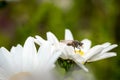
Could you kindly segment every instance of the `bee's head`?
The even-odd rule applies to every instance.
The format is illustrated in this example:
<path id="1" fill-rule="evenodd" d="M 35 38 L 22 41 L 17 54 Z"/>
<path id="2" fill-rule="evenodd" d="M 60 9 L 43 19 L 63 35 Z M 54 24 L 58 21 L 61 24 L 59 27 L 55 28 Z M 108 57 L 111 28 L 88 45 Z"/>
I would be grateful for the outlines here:
<path id="1" fill-rule="evenodd" d="M 82 46 L 84 44 L 81 42 L 79 42 L 79 45 Z"/>

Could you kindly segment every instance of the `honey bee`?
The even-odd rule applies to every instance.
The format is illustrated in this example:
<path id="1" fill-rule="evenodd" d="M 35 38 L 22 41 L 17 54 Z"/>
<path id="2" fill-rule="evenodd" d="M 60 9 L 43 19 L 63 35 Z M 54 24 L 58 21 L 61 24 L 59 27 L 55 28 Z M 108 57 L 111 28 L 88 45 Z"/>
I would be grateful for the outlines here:
<path id="1" fill-rule="evenodd" d="M 82 47 L 83 43 L 77 40 L 60 40 L 61 43 L 65 43 L 67 46 L 71 46 L 75 48 L 73 49 L 77 48 L 80 49 Z"/>

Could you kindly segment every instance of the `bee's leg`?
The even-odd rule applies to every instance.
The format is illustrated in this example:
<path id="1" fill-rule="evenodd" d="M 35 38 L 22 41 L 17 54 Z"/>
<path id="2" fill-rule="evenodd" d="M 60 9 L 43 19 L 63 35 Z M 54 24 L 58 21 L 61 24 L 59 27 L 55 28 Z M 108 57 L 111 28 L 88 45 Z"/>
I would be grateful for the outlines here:
<path id="1" fill-rule="evenodd" d="M 76 54 L 75 48 L 74 46 L 74 51 Z"/>

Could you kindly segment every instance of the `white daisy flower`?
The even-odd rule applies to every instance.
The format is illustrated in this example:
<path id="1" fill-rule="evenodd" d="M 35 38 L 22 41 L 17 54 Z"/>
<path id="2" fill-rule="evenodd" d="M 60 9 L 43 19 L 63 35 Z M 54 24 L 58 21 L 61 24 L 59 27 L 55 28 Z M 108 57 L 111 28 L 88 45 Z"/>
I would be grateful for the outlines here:
<path id="1" fill-rule="evenodd" d="M 67 46 L 65 51 L 62 56 L 64 58 L 69 58 L 71 57 L 69 56 L 74 57 L 76 56 L 77 58 L 73 58 L 75 59 L 73 60 L 81 66 L 81 62 L 83 64 L 87 62 L 91 62 L 107 58 L 111 57 L 116 56 L 116 53 L 114 52 L 109 52 L 110 50 L 118 46 L 115 44 L 112 45 L 108 42 L 101 45 L 97 45 L 91 48 L 90 49 L 91 45 L 91 41 L 87 39 L 85 39 L 80 42 L 84 44 L 80 47 L 80 49 L 75 48 L 75 49 L 72 47 Z M 65 40 L 74 40 L 71 32 L 69 31 L 71 30 L 66 29 L 65 32 Z M 82 60 L 81 61 L 76 59 L 78 59 L 78 56 L 81 60 L 81 56 L 82 58 Z M 85 68 L 82 68 L 86 71 L 89 71 Z M 74 56 L 71 56 L 72 55 Z"/>
<path id="2" fill-rule="evenodd" d="M 49 73 L 49 72 L 54 66 L 55 61 L 56 61 L 59 56 L 61 52 L 57 49 L 53 49 L 52 45 L 48 42 L 47 42 L 38 49 L 38 51 L 37 51 L 34 43 L 34 39 L 31 37 L 29 37 L 26 41 L 23 47 L 20 45 L 15 46 L 17 47 L 12 47 L 10 51 L 9 51 L 3 47 L 0 48 L 0 80 L 31 80 L 29 79 L 33 80 L 30 76 L 37 74 L 38 75 L 45 73 L 43 72 Z"/>
<path id="3" fill-rule="evenodd" d="M 66 44 L 59 42 L 55 35 L 53 33 L 49 32 L 47 32 L 47 40 L 46 40 L 41 37 L 37 35 L 35 41 L 37 44 L 42 45 L 45 43 L 46 43 L 46 41 L 50 42 L 53 46 L 53 47 L 57 48 L 60 47 L 61 53 L 60 57 L 63 59 L 70 59 L 74 61 L 82 68 L 86 71 L 88 71 L 88 69 L 81 63 L 79 62 L 83 62 L 83 58 L 78 54 L 76 54 L 75 55 L 74 50 L 72 46 L 67 46 Z M 69 35 L 70 38 L 73 36 L 71 35 Z M 70 40 L 72 39 L 70 39 L 68 39 Z"/>
<path id="4" fill-rule="evenodd" d="M 101 45 L 97 45 L 91 48 L 91 41 L 87 39 L 82 40 L 82 41 L 80 42 L 84 44 L 82 46 L 78 46 L 81 48 L 79 49 L 75 47 L 75 49 L 72 45 L 70 46 L 69 46 L 66 44 L 62 42 L 59 42 L 58 40 L 53 33 L 49 32 L 47 32 L 47 40 L 45 40 L 39 36 L 36 36 L 35 42 L 39 44 L 40 45 L 41 45 L 47 41 L 49 41 L 52 45 L 56 45 L 57 43 L 57 47 L 64 47 L 62 48 L 61 48 L 62 54 L 59 56 L 63 59 L 70 59 L 77 63 L 80 67 L 86 71 L 88 71 L 88 70 L 84 65 L 84 63 L 89 62 L 95 61 L 111 57 L 116 56 L 116 53 L 114 52 L 107 52 L 114 48 L 118 46 L 115 44 L 112 45 L 109 43 L 108 42 Z M 65 32 L 65 40 L 67 41 L 71 41 L 69 40 L 73 41 L 73 39 L 74 41 L 73 36 L 70 30 L 66 29 Z M 61 45 L 58 45 L 59 44 Z"/>

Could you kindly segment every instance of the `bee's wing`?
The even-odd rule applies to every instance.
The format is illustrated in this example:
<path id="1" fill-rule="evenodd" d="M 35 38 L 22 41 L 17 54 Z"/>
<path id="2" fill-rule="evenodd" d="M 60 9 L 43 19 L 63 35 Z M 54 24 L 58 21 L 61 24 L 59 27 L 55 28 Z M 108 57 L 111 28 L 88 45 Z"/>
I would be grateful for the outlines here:
<path id="1" fill-rule="evenodd" d="M 70 44 L 72 44 L 73 40 L 60 40 L 61 43 Z"/>

